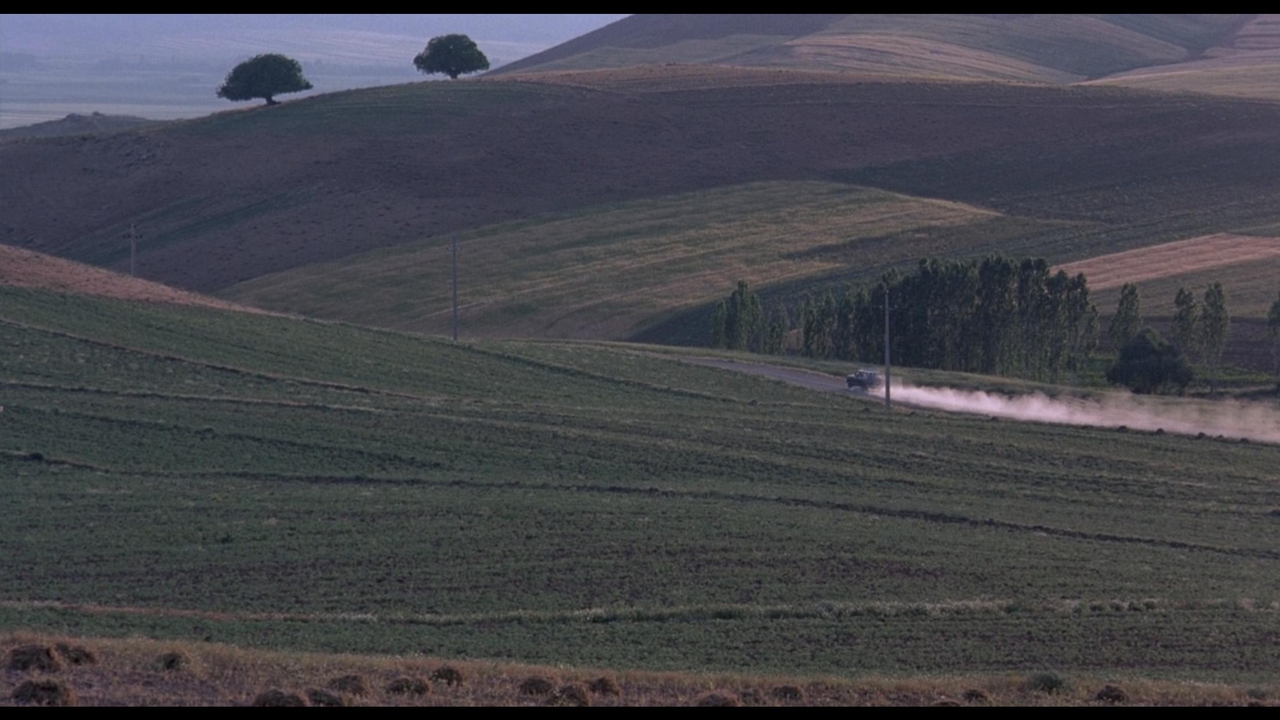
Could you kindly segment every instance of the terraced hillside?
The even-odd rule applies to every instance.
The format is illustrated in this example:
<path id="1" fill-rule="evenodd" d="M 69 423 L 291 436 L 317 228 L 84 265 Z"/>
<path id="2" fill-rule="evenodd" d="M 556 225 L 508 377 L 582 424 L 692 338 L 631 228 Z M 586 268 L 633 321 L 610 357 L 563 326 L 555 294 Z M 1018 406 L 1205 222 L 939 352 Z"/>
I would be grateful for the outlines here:
<path id="1" fill-rule="evenodd" d="M 624 668 L 723 670 L 812 675 L 878 672 L 899 675 L 1053 669 L 1248 681 L 1273 677 L 1280 548 L 1273 506 L 1279 447 L 1142 433 L 991 422 L 987 418 L 883 412 L 850 400 L 660 358 L 628 347 L 516 342 L 453 345 L 418 336 L 286 318 L 3 288 L 0 297 L 0 475 L 6 482 L 6 521 L 0 525 L 0 628 L 225 642 L 260 647 L 354 651 Z"/>

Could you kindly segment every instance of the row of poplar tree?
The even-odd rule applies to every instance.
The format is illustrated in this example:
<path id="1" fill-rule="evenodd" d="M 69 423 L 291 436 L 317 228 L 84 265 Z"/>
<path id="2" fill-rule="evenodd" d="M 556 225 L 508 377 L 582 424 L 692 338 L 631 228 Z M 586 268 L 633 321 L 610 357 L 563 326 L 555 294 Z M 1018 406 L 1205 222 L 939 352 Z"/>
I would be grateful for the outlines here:
<path id="1" fill-rule="evenodd" d="M 895 362 L 910 366 L 1056 381 L 1064 371 L 1078 371 L 1098 347 L 1099 313 L 1090 299 L 1086 277 L 1051 271 L 1043 259 L 1014 260 L 997 256 L 979 260 L 923 260 L 909 273 L 886 273 L 878 284 L 803 299 L 792 322 L 780 306 L 768 319 L 760 298 L 743 280 L 729 297 L 715 306 L 712 331 L 712 347 L 776 354 L 783 351 L 794 332 L 799 353 L 809 357 L 878 363 L 884 356 L 885 291 L 889 293 L 892 320 L 891 349 Z M 1207 364 L 1216 383 L 1231 323 L 1221 283 L 1212 284 L 1199 302 L 1190 290 L 1178 290 L 1171 332 L 1174 343 L 1194 361 Z M 1117 353 L 1144 329 L 1137 286 L 1130 284 L 1122 287 L 1119 305 L 1107 332 Z M 1280 297 L 1267 316 L 1280 373 Z"/>

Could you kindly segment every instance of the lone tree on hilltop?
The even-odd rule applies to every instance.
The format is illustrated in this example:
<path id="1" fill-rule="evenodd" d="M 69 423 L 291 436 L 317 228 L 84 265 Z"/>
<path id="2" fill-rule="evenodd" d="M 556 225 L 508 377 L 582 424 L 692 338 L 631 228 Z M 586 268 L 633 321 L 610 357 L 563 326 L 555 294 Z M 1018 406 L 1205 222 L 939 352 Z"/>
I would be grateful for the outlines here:
<path id="1" fill-rule="evenodd" d="M 1185 355 L 1174 345 L 1166 341 L 1152 328 L 1144 328 L 1118 351 L 1117 359 L 1106 375 L 1108 382 L 1129 386 L 1135 393 L 1157 393 L 1176 387 L 1181 392 L 1193 378 L 1193 372 Z"/>
<path id="2" fill-rule="evenodd" d="M 301 66 L 297 61 L 280 54 L 261 54 L 239 64 L 229 73 L 223 85 L 217 89 L 217 96 L 233 101 L 240 101 L 263 98 L 267 105 L 277 105 L 274 95 L 303 91 L 312 89 L 312 84 L 303 77 Z"/>
<path id="3" fill-rule="evenodd" d="M 416 68 L 426 74 L 443 73 L 455 80 L 459 75 L 490 69 L 489 60 L 478 48 L 475 42 L 465 35 L 459 34 L 450 34 L 432 38 L 422 53 L 418 54 L 413 61 Z"/>

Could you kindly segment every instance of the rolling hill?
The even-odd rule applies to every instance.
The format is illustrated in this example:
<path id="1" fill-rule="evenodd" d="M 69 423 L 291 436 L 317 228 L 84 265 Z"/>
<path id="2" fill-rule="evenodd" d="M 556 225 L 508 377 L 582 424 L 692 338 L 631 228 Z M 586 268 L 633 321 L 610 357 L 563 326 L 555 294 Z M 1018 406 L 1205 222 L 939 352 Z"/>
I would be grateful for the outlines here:
<path id="1" fill-rule="evenodd" d="M 1269 683 L 1279 668 L 1273 642 L 1278 593 L 1274 477 L 1280 446 L 1166 434 L 1006 422 L 981 417 L 883 411 L 839 395 L 813 392 L 615 345 L 512 341 L 457 344 L 389 331 L 192 306 L 161 305 L 0 286 L 0 474 L 6 481 L 0 628 L 94 636 L 142 637 L 267 648 L 657 670 L 783 674 L 796 677 L 877 673 L 898 676 L 1058 672 Z"/>
<path id="2" fill-rule="evenodd" d="M 1068 83 L 1141 68 L 1177 63 L 1198 58 L 1211 48 L 1232 44 L 1240 34 L 1262 37 L 1251 24 L 1255 16 L 1211 15 L 929 15 L 634 15 L 560 45 L 499 68 L 493 74 L 610 68 L 676 62 L 844 71 L 894 76 Z"/>
<path id="3" fill-rule="evenodd" d="M 1241 97 L 1259 97 L 1280 101 L 1280 15 L 1271 14 L 1254 16 L 1243 24 L 1219 46 L 1207 49 L 1201 57 L 1177 64 L 1148 67 L 1118 73 L 1092 82 L 1163 91 L 1192 92 Z"/>

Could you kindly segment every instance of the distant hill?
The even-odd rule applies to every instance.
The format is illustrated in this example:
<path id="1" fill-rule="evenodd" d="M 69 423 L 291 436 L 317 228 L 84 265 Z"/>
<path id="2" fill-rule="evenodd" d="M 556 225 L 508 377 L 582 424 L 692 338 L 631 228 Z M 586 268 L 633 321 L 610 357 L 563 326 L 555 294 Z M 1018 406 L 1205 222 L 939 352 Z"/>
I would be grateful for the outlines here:
<path id="1" fill-rule="evenodd" d="M 0 142 L 12 139 L 54 137 L 118 131 L 128 129 L 134 129 L 155 124 L 159 122 L 139 117 L 123 115 L 109 115 L 95 112 L 88 115 L 78 114 L 70 114 L 61 119 L 8 129 L 0 130 Z"/>
<path id="2" fill-rule="evenodd" d="M 1229 46 L 1256 16 L 1218 15 L 635 15 L 496 70 L 493 74 L 610 68 L 659 63 L 704 63 L 740 66 L 852 71 L 877 75 L 1069 83 L 1141 68 L 1178 63 L 1198 58 L 1211 48 Z M 1253 29 L 1248 35 L 1253 47 L 1266 34 Z"/>

